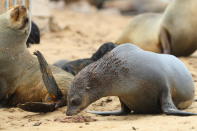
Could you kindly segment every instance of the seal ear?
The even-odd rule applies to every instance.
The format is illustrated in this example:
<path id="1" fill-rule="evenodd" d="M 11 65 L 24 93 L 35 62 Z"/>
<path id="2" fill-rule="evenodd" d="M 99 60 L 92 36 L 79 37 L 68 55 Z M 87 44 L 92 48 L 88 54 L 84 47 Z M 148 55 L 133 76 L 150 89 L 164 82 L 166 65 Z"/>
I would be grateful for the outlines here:
<path id="1" fill-rule="evenodd" d="M 170 33 L 166 28 L 162 27 L 161 26 L 160 35 L 159 33 L 159 38 L 163 51 L 164 54 L 171 54 L 172 53 L 172 49 L 171 44 L 172 41 Z"/>

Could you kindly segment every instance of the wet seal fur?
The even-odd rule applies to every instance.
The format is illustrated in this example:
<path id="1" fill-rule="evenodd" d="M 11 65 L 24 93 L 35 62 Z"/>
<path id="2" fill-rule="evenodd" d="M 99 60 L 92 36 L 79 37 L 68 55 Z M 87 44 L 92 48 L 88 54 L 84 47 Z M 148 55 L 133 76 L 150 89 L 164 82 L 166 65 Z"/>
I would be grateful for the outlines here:
<path id="1" fill-rule="evenodd" d="M 158 53 L 164 53 L 171 54 L 177 56 L 188 56 L 192 54 L 197 48 L 197 38 L 196 34 L 197 24 L 197 12 L 196 14 L 197 0 L 174 0 L 167 8 L 163 14 L 153 13 L 147 13 L 139 15 L 133 18 L 132 19 L 129 24 L 121 35 L 116 42 L 117 44 L 132 43 L 147 51 L 152 51 Z"/>
<path id="2" fill-rule="evenodd" d="M 194 96 L 194 85 L 191 74 L 183 63 L 178 59 L 172 55 L 160 54 L 145 51 L 132 44 L 125 44 L 117 47 L 110 52 L 102 58 L 86 67 L 76 75 L 74 79 L 71 87 L 68 92 L 68 104 L 67 115 L 74 115 L 78 113 L 84 109 L 89 105 L 102 97 L 109 96 L 118 96 L 120 100 L 121 104 L 121 111 L 115 112 L 90 112 L 93 113 L 103 115 L 121 115 L 128 114 L 132 111 L 135 113 L 160 113 L 162 112 L 169 115 L 178 115 L 182 116 L 193 115 L 197 115 L 197 113 L 184 112 L 178 109 L 184 109 L 188 107 L 192 104 Z"/>
<path id="3" fill-rule="evenodd" d="M 55 93 L 56 92 L 48 92 L 42 79 L 42 74 L 40 71 L 40 67 L 37 58 L 30 54 L 26 46 L 26 43 L 30 29 L 29 15 L 27 9 L 23 6 L 18 6 L 9 10 L 5 13 L 0 16 L 0 51 L 1 49 L 0 56 L 0 103 L 1 107 L 5 107 L 16 106 L 19 104 L 25 104 L 18 107 L 26 109 L 29 105 L 36 107 L 36 104 L 41 106 L 37 106 L 39 110 L 32 108 L 28 108 L 30 110 L 34 110 L 42 112 L 43 109 L 50 110 L 46 107 L 52 107 L 50 111 L 53 111 L 57 106 L 56 102 L 60 102 Z M 66 105 L 67 93 L 69 87 L 73 79 L 73 75 L 62 70 L 54 66 L 48 65 L 51 69 L 57 82 L 57 84 L 63 95 L 61 99 L 62 105 Z M 50 104 L 42 104 L 42 102 L 48 103 Z M 36 103 L 27 103 L 29 102 L 38 102 Z M 38 107 L 44 107 L 42 108 Z"/>

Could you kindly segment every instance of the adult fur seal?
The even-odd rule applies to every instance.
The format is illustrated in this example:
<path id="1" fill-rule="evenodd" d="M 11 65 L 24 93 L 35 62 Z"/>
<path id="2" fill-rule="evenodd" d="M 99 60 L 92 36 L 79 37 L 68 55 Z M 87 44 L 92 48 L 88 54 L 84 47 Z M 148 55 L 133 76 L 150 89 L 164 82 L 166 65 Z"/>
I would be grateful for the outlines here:
<path id="1" fill-rule="evenodd" d="M 49 89 L 47 90 L 43 82 L 38 60 L 30 54 L 31 53 L 27 50 L 26 43 L 28 37 L 30 25 L 29 20 L 29 15 L 27 9 L 23 6 L 18 6 L 9 10 L 5 13 L 0 16 L 0 51 L 1 49 L 0 56 L 0 106 L 14 106 L 25 103 L 26 104 L 18 106 L 22 108 L 28 110 L 27 107 L 32 106 L 29 110 L 37 111 L 42 112 L 42 109 L 46 112 L 47 110 L 51 111 L 55 110 L 58 106 L 66 105 L 67 90 L 71 83 L 73 79 L 73 75 L 62 70 L 54 66 L 47 65 L 47 67 L 51 66 L 50 67 L 57 82 L 57 84 L 51 83 L 53 89 Z M 41 54 L 37 54 L 39 55 L 42 61 Z M 35 103 L 26 103 L 28 102 L 37 102 Z M 39 109 L 39 106 L 44 107 Z M 59 87 L 58 91 L 57 85 Z M 42 102 L 47 103 L 43 104 Z M 48 102 L 53 101 L 50 103 Z M 47 70 L 49 72 L 51 71 Z"/>
<path id="2" fill-rule="evenodd" d="M 121 44 L 125 43 L 130 42 L 137 45 L 143 49 L 145 50 L 152 51 L 158 53 L 168 53 L 177 56 L 188 56 L 192 54 L 197 48 L 197 38 L 196 34 L 197 24 L 197 12 L 196 14 L 197 1 L 195 0 L 174 0 L 167 8 L 163 14 L 149 13 L 140 15 L 133 18 L 130 23 L 125 29 L 121 36 L 120 36 L 116 42 L 117 44 Z"/>
<path id="3" fill-rule="evenodd" d="M 131 44 L 126 44 L 119 46 L 114 49 L 102 58 L 86 67 L 76 75 L 74 79 L 71 87 L 68 92 L 68 104 L 67 115 L 75 115 L 92 103 L 102 97 L 109 96 L 118 96 L 120 100 L 121 104 L 121 111 L 117 112 L 92 112 L 94 113 L 104 115 L 121 115 L 130 113 L 132 111 L 135 113 L 160 113 L 162 112 L 169 115 L 178 115 L 182 116 L 193 115 L 197 115 L 197 113 L 191 113 L 178 110 L 180 109 L 184 109 L 191 105 L 194 97 L 194 86 L 191 74 L 185 66 L 180 60 L 175 57 L 171 55 L 162 54 L 158 54 L 142 50 L 136 46 Z"/>

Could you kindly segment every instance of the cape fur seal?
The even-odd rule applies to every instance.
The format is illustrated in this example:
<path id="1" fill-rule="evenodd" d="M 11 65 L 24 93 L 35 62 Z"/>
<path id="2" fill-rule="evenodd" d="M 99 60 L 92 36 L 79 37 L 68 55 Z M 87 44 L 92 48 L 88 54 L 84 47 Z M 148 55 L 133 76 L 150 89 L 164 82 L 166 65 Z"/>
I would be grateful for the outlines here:
<path id="1" fill-rule="evenodd" d="M 188 56 L 192 54 L 197 48 L 197 37 L 195 34 L 195 32 L 197 28 L 197 12 L 196 14 L 197 1 L 195 0 L 174 0 L 169 5 L 163 14 L 151 13 L 142 14 L 137 16 L 132 19 L 130 23 L 125 29 L 121 36 L 120 36 L 116 42 L 117 44 L 121 44 L 129 42 L 134 44 L 140 47 L 145 50 L 152 51 L 158 53 L 168 53 L 177 56 Z"/>
<path id="2" fill-rule="evenodd" d="M 51 111 L 57 108 L 59 106 L 55 102 L 59 102 L 60 98 L 58 93 L 53 90 L 59 91 L 58 90 L 53 82 L 53 89 L 51 89 L 52 92 L 47 91 L 42 79 L 42 75 L 40 71 L 39 64 L 38 60 L 30 54 L 31 53 L 27 50 L 26 43 L 28 37 L 30 25 L 29 19 L 29 15 L 27 9 L 23 6 L 17 6 L 0 15 L 0 65 L 0 106 L 15 106 L 18 104 L 22 104 L 28 102 L 38 102 L 38 103 L 32 105 L 37 105 L 46 106 L 39 102 L 49 102 L 52 100 L 52 103 L 49 103 L 50 110 L 48 107 L 47 109 Z M 57 85 L 62 92 L 61 103 L 66 106 L 67 90 L 71 83 L 73 79 L 73 75 L 64 71 L 57 67 L 48 65 L 51 69 L 57 82 Z M 32 104 L 28 103 L 19 107 L 26 108 L 27 106 Z M 34 109 L 31 110 L 37 110 L 36 108 Z M 41 108 L 37 111 L 42 110 Z"/>
<path id="3" fill-rule="evenodd" d="M 67 115 L 74 115 L 78 113 L 95 101 L 102 97 L 109 96 L 118 96 L 120 100 L 121 104 L 121 111 L 117 112 L 91 112 L 94 113 L 104 115 L 121 115 L 130 113 L 132 111 L 135 113 L 160 113 L 162 112 L 169 115 L 178 115 L 182 116 L 193 115 L 197 115 L 197 113 L 191 113 L 178 110 L 181 109 L 185 109 L 191 105 L 194 97 L 194 85 L 191 74 L 186 67 L 180 60 L 175 57 L 171 55 L 162 54 L 158 54 L 142 50 L 136 46 L 131 44 L 126 44 L 119 46 L 114 49 L 99 60 L 93 63 L 86 67 L 76 75 L 74 79 L 71 87 L 68 92 L 68 99 L 67 97 L 68 104 Z"/>

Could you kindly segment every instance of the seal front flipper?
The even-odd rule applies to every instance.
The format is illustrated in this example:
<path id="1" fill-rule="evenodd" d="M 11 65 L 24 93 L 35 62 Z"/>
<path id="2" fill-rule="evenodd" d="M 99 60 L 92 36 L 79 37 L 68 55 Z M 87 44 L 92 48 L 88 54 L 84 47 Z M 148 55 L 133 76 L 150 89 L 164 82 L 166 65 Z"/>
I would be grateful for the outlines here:
<path id="1" fill-rule="evenodd" d="M 168 91 L 166 91 L 170 89 L 168 89 L 162 92 L 161 101 L 161 108 L 164 114 L 165 113 L 167 115 L 183 116 L 188 116 L 197 115 L 197 113 L 186 112 L 178 110 L 174 104 L 172 100 L 171 93 Z"/>
<path id="2" fill-rule="evenodd" d="M 61 100 L 62 96 L 63 96 L 62 93 L 57 84 L 54 77 L 53 76 L 52 72 L 48 64 L 45 59 L 41 53 L 42 52 L 37 51 L 33 53 L 35 54 L 33 55 L 36 55 L 38 59 L 40 65 L 40 69 L 42 74 L 42 76 L 45 86 L 46 87 L 48 91 L 50 96 L 54 101 Z"/>
<path id="3" fill-rule="evenodd" d="M 42 113 L 50 112 L 54 111 L 56 109 L 55 106 L 57 104 L 53 103 L 49 103 L 35 102 L 28 102 L 24 104 L 19 104 L 16 106 L 26 111 L 33 112 L 44 112 Z"/>
<path id="4" fill-rule="evenodd" d="M 171 54 L 172 53 L 171 44 L 171 37 L 169 31 L 163 27 L 162 27 L 160 31 L 159 37 L 162 49 L 163 49 L 163 53 L 166 54 Z"/>
<path id="5" fill-rule="evenodd" d="M 132 112 L 131 111 L 123 102 L 122 102 L 120 98 L 119 98 L 121 105 L 121 110 L 119 111 L 110 111 L 106 112 L 92 111 L 88 111 L 88 113 L 90 113 L 104 116 L 114 115 L 117 116 L 126 115 Z"/>

